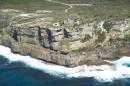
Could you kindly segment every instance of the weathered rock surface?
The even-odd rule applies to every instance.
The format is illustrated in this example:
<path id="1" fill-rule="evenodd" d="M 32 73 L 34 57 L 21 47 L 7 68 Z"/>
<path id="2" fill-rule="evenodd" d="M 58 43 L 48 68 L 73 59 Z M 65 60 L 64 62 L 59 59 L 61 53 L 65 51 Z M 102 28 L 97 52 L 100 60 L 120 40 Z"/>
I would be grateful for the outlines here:
<path id="1" fill-rule="evenodd" d="M 130 53 L 130 19 L 118 20 L 111 20 L 113 19 L 105 20 L 100 20 L 96 21 L 96 20 L 79 25 L 73 26 L 75 27 L 63 25 L 55 27 L 56 26 L 47 25 L 44 20 L 40 20 L 41 18 L 35 19 L 25 23 L 17 23 L 17 21 L 12 19 L 9 26 L 5 28 L 6 27 L 1 27 L 0 30 L 0 43 L 11 48 L 13 53 L 19 53 L 23 55 L 29 55 L 35 58 L 43 60 L 49 62 L 65 66 L 69 66 L 70 67 L 84 64 L 93 65 L 107 64 L 107 62 L 102 61 L 105 60 L 112 60 L 117 59 L 122 55 Z M 18 14 L 17 17 L 18 19 Z"/>

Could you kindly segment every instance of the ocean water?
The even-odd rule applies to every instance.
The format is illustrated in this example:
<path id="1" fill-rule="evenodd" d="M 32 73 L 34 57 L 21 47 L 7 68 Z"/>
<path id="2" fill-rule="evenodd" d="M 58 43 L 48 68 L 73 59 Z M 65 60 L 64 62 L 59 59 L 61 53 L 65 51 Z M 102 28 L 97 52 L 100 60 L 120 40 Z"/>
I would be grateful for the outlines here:
<path id="1" fill-rule="evenodd" d="M 86 65 L 73 68 L 69 68 L 56 65 L 46 64 L 43 62 L 39 60 L 37 60 L 28 56 L 23 56 L 16 54 L 11 53 L 9 48 L 2 46 L 0 46 L 0 86 L 130 86 L 130 57 L 123 57 L 120 59 L 116 61 L 110 62 L 115 64 L 114 68 L 107 65 L 97 66 L 86 66 Z"/>

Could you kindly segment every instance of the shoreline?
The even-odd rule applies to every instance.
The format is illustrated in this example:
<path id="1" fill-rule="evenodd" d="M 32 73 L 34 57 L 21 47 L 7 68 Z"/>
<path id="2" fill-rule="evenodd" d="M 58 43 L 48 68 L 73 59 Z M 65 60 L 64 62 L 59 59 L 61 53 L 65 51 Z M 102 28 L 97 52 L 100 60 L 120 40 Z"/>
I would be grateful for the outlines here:
<path id="1" fill-rule="evenodd" d="M 105 60 L 115 61 L 120 59 L 121 57 L 126 56 L 130 56 L 130 51 L 129 53 L 130 49 L 128 48 L 129 46 L 128 44 L 128 47 L 122 47 L 118 49 L 120 50 L 120 51 L 116 53 L 111 52 L 113 51 L 107 52 L 106 49 L 108 48 L 104 49 L 98 49 L 97 51 L 97 49 L 93 51 L 92 51 L 87 52 L 89 51 L 83 52 L 87 54 L 83 54 L 82 52 L 75 53 L 77 52 L 71 53 L 71 55 L 70 56 L 76 53 L 77 56 L 75 57 L 78 58 L 82 59 L 82 57 L 83 57 L 83 60 L 72 63 L 69 65 L 63 65 L 62 63 L 60 64 L 54 61 L 54 63 L 52 59 L 52 58 L 56 58 L 57 56 L 57 55 L 62 57 L 60 58 L 66 58 L 64 57 L 63 57 L 59 54 L 55 53 L 57 52 L 54 52 L 50 54 L 49 52 L 52 52 L 49 50 L 45 50 L 44 48 L 40 48 L 42 49 L 40 50 L 43 51 L 43 53 L 43 54 L 44 55 L 39 55 L 43 57 L 36 56 L 39 54 L 38 53 L 38 51 L 35 51 L 33 54 L 29 53 L 31 54 L 27 54 L 33 50 L 29 51 L 31 50 L 28 50 L 28 49 L 25 45 L 25 49 L 27 50 L 24 51 L 25 50 L 21 51 L 17 49 L 18 48 L 13 45 L 5 44 L 4 45 L 2 44 L 4 46 L 8 47 L 10 48 L 12 53 L 17 54 L 19 54 L 23 56 L 30 56 L 34 58 L 45 62 L 45 63 L 52 64 L 56 65 L 63 66 L 71 68 L 78 66 L 87 65 L 91 66 L 92 65 L 98 66 L 103 65 L 115 65 L 111 63 L 109 63 Z M 97 58 L 95 51 L 102 52 L 102 55 L 101 53 L 100 58 Z M 46 59 L 49 58 L 46 56 L 50 55 L 49 56 L 50 59 Z M 73 59 L 73 57 L 72 57 L 68 59 Z M 44 52 L 45 52 L 49 54 L 45 54 Z M 66 57 L 69 55 L 65 55 Z M 90 60 L 92 59 L 94 58 L 94 60 Z M 34 48 L 35 49 L 37 50 L 38 49 Z M 42 52 L 39 53 L 40 54 L 42 53 Z M 94 57 L 91 56 L 95 55 L 94 56 Z M 85 56 L 84 58 L 83 56 Z M 47 57 L 44 57 L 45 56 Z M 78 57 L 79 56 L 81 57 Z M 85 58 L 87 59 L 84 59 Z"/>
<path id="2" fill-rule="evenodd" d="M 16 14 L 12 15 L 10 22 L 9 20 L 9 25 L 4 28 L 0 28 L 0 44 L 10 47 L 13 53 L 18 53 L 25 56 L 30 56 L 34 58 L 38 59 L 51 63 L 63 66 L 70 67 L 74 67 L 80 65 L 99 65 L 110 64 L 104 61 L 105 60 L 116 60 L 122 58 L 120 57 L 130 53 L 130 42 L 129 40 L 130 36 L 129 31 L 130 23 L 129 18 L 122 20 L 105 19 L 99 20 L 94 20 L 83 23 L 85 24 L 80 23 L 81 19 L 77 16 L 75 16 L 77 22 L 75 22 L 75 19 L 71 18 L 71 16 L 57 23 L 52 19 L 41 16 L 41 14 L 33 13 L 34 14 L 29 13 L 25 13 L 24 15 L 18 12 L 20 14 Z M 23 23 L 19 24 L 18 20 L 22 21 L 26 20 L 26 16 L 29 21 L 22 22 Z M 5 13 L 3 10 L 3 14 L 9 13 L 8 12 L 8 11 Z M 35 19 L 31 20 L 30 21 L 30 17 Z M 70 24 L 74 24 L 73 28 Z M 33 17 L 37 15 L 36 19 Z M 26 15 L 30 15 L 29 17 Z M 63 22 L 63 24 L 59 23 Z"/>
<path id="3" fill-rule="evenodd" d="M 90 66 L 84 65 L 71 68 L 66 67 L 52 64 L 47 64 L 40 60 L 32 58 L 33 57 L 27 56 L 22 56 L 18 54 L 15 54 L 11 53 L 10 49 L 7 47 L 1 46 L 0 44 L 0 55 L 2 55 L 6 58 L 11 62 L 19 61 L 24 63 L 28 66 L 34 68 L 42 70 L 42 71 L 51 74 L 49 75 L 53 75 L 57 77 L 64 78 L 78 78 L 89 77 L 93 77 L 99 81 L 102 82 L 110 82 L 116 79 L 125 78 L 130 78 L 130 72 L 129 74 L 130 68 L 130 67 L 126 65 L 123 64 L 130 64 L 130 57 L 122 57 L 121 59 L 114 61 L 108 61 L 111 63 L 115 64 L 115 66 L 105 65 L 96 66 L 92 65 Z M 109 77 L 108 75 L 109 72 Z M 125 73 L 125 77 L 124 75 Z"/>

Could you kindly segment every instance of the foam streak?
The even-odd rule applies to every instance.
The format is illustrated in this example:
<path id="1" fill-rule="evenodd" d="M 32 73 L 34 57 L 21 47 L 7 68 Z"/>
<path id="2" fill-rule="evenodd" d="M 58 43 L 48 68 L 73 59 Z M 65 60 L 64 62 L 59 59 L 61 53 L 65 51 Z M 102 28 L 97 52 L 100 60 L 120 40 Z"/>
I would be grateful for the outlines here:
<path id="1" fill-rule="evenodd" d="M 115 66 L 104 65 L 98 66 L 86 66 L 88 65 L 78 66 L 73 68 L 69 68 L 62 66 L 49 64 L 45 64 L 43 61 L 32 58 L 29 56 L 22 56 L 18 54 L 13 54 L 9 48 L 2 46 L 0 46 L 0 55 L 6 56 L 4 57 L 10 60 L 10 62 L 12 62 L 19 61 L 25 63 L 26 65 L 31 67 L 34 68 L 41 70 L 52 75 L 57 76 L 63 78 L 72 78 L 72 77 L 76 78 L 89 77 L 93 77 L 98 80 L 104 82 L 112 81 L 116 79 L 125 78 L 130 78 L 130 67 L 129 67 L 123 64 L 130 64 L 130 57 L 123 57 L 120 59 L 116 61 L 110 62 L 115 64 Z"/>

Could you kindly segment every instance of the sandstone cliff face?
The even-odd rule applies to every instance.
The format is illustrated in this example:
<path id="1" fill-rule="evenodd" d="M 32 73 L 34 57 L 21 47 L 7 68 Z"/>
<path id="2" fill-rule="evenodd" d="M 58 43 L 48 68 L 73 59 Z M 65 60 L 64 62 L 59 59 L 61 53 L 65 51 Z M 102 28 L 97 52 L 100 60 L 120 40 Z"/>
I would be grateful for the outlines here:
<path id="1" fill-rule="evenodd" d="M 115 59 L 112 57 L 114 57 L 113 53 L 119 50 L 125 49 L 126 51 L 126 48 L 122 47 L 122 46 L 124 42 L 123 40 L 127 41 L 125 45 L 126 45 L 128 50 L 123 53 L 128 53 L 129 48 L 130 44 L 129 45 L 130 35 L 130 19 L 118 20 L 110 20 L 112 19 L 106 20 L 95 20 L 84 24 L 73 26 L 61 25 L 63 26 L 51 26 L 46 24 L 44 20 L 40 20 L 42 19 L 40 18 L 35 20 L 24 23 L 19 23 L 15 20 L 10 21 L 10 24 L 6 29 L 2 27 L 0 30 L 0 39 L 1 37 L 0 43 L 2 44 L 10 47 L 14 53 L 19 53 L 23 55 L 29 55 L 35 58 L 36 58 L 49 62 L 61 65 L 68 66 L 74 66 L 82 64 L 96 64 L 96 65 L 106 63 L 102 60 L 105 59 Z M 127 39 L 124 38 L 128 37 L 127 38 Z"/>

